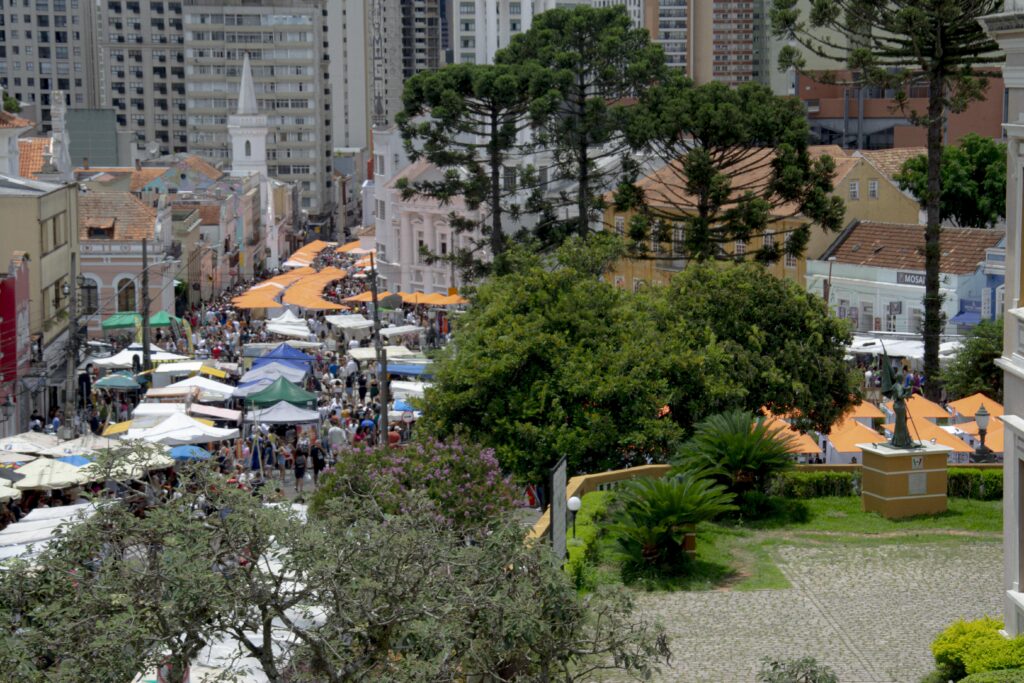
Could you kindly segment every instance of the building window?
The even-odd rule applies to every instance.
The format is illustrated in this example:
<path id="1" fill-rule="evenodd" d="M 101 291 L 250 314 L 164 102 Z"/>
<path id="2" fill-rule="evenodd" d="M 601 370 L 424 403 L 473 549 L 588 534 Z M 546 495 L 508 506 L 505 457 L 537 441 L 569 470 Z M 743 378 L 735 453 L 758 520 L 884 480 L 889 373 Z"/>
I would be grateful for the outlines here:
<path id="1" fill-rule="evenodd" d="M 244 153 L 246 158 L 252 157 L 252 150 L 251 141 L 247 140 L 246 139 L 244 147 Z"/>
<path id="2" fill-rule="evenodd" d="M 766 249 L 771 249 L 774 245 L 774 233 L 771 231 L 766 231 L 763 236 L 763 247 Z"/>
<path id="3" fill-rule="evenodd" d="M 381 220 L 384 220 L 386 217 L 386 201 L 378 199 L 376 202 L 376 217 Z"/>
<path id="4" fill-rule="evenodd" d="M 673 254 L 677 256 L 685 256 L 685 229 L 682 224 L 676 223 L 673 228 L 673 236 L 672 240 L 673 246 Z"/>
<path id="5" fill-rule="evenodd" d="M 136 286 L 134 280 L 127 278 L 118 281 L 116 285 L 117 291 L 117 300 L 118 312 L 136 312 L 137 308 L 136 301 Z"/>
<path id="6" fill-rule="evenodd" d="M 859 181 L 849 181 L 848 194 L 848 198 L 851 200 L 859 200 Z"/>
<path id="7" fill-rule="evenodd" d="M 82 309 L 83 314 L 88 315 L 94 314 L 99 310 L 98 297 L 98 286 L 95 280 L 85 278 L 80 288 L 81 295 Z"/>
<path id="8" fill-rule="evenodd" d="M 788 252 L 791 235 L 787 234 L 784 239 L 784 250 L 786 250 L 784 257 L 784 268 L 795 268 L 797 265 L 797 260 L 796 256 Z"/>
<path id="9" fill-rule="evenodd" d="M 868 195 L 869 199 L 878 199 L 879 195 L 879 184 L 877 180 L 868 180 Z"/>
<path id="10" fill-rule="evenodd" d="M 384 156 L 381 154 L 375 154 L 374 157 L 374 175 L 385 175 L 385 169 Z"/>
<path id="11" fill-rule="evenodd" d="M 513 167 L 505 167 L 503 179 L 504 183 L 504 191 L 514 192 L 516 190 L 517 182 L 517 169 Z"/>
<path id="12" fill-rule="evenodd" d="M 747 240 L 737 239 L 734 246 L 734 254 L 738 257 L 742 257 L 746 254 L 747 248 Z"/>
<path id="13" fill-rule="evenodd" d="M 624 236 L 625 224 L 625 218 L 622 216 L 615 216 L 614 222 L 615 230 L 616 234 L 620 236 Z"/>

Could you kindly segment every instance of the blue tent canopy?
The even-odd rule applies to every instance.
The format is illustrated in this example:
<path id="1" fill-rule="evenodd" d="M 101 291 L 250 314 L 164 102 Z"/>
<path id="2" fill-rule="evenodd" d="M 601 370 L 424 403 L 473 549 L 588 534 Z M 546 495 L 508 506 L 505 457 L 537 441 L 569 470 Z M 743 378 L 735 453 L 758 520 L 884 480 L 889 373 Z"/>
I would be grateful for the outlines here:
<path id="1" fill-rule="evenodd" d="M 413 411 L 415 410 L 413 406 L 403 399 L 397 399 L 394 404 L 394 410 L 399 411 Z"/>
<path id="2" fill-rule="evenodd" d="M 85 457 L 80 455 L 70 455 L 68 456 L 63 456 L 56 458 L 56 460 L 69 464 L 76 467 L 82 467 L 91 463 L 92 461 Z"/>
<path id="3" fill-rule="evenodd" d="M 275 363 L 304 372 L 309 370 L 310 366 L 309 362 L 294 359 L 272 358 L 267 356 L 253 360 L 252 369 L 256 369 L 270 364 Z"/>
<path id="4" fill-rule="evenodd" d="M 311 363 L 314 358 L 283 342 L 260 359 L 299 361 L 305 363 Z"/>
<path id="5" fill-rule="evenodd" d="M 208 460 L 211 456 L 210 452 L 200 447 L 193 445 L 180 445 L 171 449 L 170 454 L 173 459 L 177 461 L 193 461 Z"/>
<path id="6" fill-rule="evenodd" d="M 951 322 L 963 325 L 976 325 L 980 323 L 981 319 L 981 314 L 977 311 L 964 311 L 959 313 L 951 319 Z"/>
<path id="7" fill-rule="evenodd" d="M 413 376 L 421 376 L 428 377 L 432 376 L 432 369 L 429 364 L 409 364 L 393 365 L 389 362 L 387 370 L 389 374 Z"/>

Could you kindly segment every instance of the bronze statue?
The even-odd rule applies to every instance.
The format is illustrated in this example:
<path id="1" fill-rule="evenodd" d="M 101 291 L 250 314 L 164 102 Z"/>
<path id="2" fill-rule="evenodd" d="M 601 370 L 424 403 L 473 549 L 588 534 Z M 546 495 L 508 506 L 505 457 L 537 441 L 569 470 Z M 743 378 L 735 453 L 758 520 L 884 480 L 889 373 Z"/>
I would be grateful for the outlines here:
<path id="1" fill-rule="evenodd" d="M 887 354 L 883 353 L 881 358 L 882 386 L 882 394 L 891 399 L 894 415 L 893 436 L 889 444 L 895 448 L 915 448 L 920 446 L 911 438 L 907 425 L 907 412 L 906 399 L 911 395 L 911 389 L 905 386 L 898 379 Z"/>

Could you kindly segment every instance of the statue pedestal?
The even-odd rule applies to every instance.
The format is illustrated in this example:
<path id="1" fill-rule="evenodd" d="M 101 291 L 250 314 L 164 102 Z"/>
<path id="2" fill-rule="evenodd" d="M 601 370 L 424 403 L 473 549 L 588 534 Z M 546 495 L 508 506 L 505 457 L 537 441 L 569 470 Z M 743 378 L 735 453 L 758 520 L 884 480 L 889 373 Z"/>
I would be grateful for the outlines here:
<path id="1" fill-rule="evenodd" d="M 865 511 L 878 512 L 887 518 L 894 519 L 918 515 L 941 513 L 947 511 L 947 457 L 952 448 L 926 443 L 917 448 L 897 448 L 884 444 L 857 444 L 863 455 L 862 466 L 862 506 Z"/>

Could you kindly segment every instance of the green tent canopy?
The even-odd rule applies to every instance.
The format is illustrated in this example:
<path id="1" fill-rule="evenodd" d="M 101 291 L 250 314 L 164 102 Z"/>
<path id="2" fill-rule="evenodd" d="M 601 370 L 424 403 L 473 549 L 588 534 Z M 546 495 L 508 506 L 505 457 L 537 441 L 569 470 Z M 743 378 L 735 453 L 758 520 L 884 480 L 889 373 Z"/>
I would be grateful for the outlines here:
<path id="1" fill-rule="evenodd" d="M 249 396 L 246 401 L 249 405 L 257 407 L 270 406 L 281 401 L 285 401 L 296 406 L 306 408 L 314 408 L 317 404 L 317 395 L 306 391 L 283 377 L 279 378 L 264 389 Z"/>
<path id="2" fill-rule="evenodd" d="M 167 327 L 172 325 L 172 323 L 176 323 L 180 324 L 180 319 L 170 315 L 165 310 L 151 316 L 149 320 L 150 327 Z"/>
<path id="3" fill-rule="evenodd" d="M 101 327 L 105 330 L 125 328 L 134 328 L 141 322 L 141 318 L 139 314 L 131 312 L 120 312 L 111 316 L 102 322 Z"/>
<path id="4" fill-rule="evenodd" d="M 128 373 L 115 373 L 102 377 L 93 385 L 98 388 L 122 390 L 131 390 L 140 388 L 140 384 L 136 381 L 132 375 Z"/>

